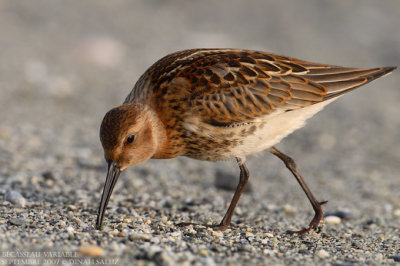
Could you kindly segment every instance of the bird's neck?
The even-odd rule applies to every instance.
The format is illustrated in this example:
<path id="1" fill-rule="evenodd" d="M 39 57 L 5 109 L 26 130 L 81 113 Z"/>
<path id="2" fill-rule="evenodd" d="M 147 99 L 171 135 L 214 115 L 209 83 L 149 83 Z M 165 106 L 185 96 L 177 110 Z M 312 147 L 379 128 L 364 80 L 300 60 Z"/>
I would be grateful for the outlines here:
<path id="1" fill-rule="evenodd" d="M 158 117 L 157 114 L 152 111 L 150 112 L 151 120 L 150 118 L 152 128 L 153 130 L 154 144 L 156 148 L 155 147 L 155 152 L 152 157 L 154 159 L 160 159 L 165 158 L 165 152 L 167 145 L 168 139 L 166 131 L 165 126 L 162 122 Z"/>

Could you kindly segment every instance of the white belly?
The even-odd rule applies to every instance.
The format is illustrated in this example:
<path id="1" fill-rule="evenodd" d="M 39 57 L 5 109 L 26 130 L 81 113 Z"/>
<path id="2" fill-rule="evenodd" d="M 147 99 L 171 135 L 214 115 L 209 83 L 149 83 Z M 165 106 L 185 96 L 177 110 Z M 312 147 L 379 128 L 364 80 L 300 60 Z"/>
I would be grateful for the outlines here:
<path id="1" fill-rule="evenodd" d="M 259 118 L 247 125 L 239 126 L 230 128 L 216 127 L 204 123 L 192 118 L 187 119 L 184 124 L 185 128 L 198 135 L 208 136 L 208 138 L 219 139 L 226 139 L 233 135 L 232 139 L 238 139 L 242 140 L 242 143 L 226 149 L 222 152 L 218 151 L 219 155 L 217 160 L 235 157 L 244 157 L 247 155 L 263 151 L 278 143 L 289 134 L 305 125 L 306 120 L 321 110 L 327 105 L 338 98 L 338 97 L 306 107 L 287 112 L 281 112 L 277 111 Z M 246 127 L 250 128 L 251 126 L 255 126 L 255 130 L 245 136 L 241 137 L 241 133 Z"/>
<path id="2" fill-rule="evenodd" d="M 280 142 L 285 137 L 294 131 L 304 126 L 307 119 L 311 117 L 322 109 L 336 98 L 316 104 L 307 107 L 287 112 L 280 113 L 273 115 L 268 115 L 260 119 L 264 125 L 263 127 L 259 129 L 253 134 L 246 137 L 243 144 L 232 149 L 232 155 L 237 156 L 242 156 L 263 151 Z"/>

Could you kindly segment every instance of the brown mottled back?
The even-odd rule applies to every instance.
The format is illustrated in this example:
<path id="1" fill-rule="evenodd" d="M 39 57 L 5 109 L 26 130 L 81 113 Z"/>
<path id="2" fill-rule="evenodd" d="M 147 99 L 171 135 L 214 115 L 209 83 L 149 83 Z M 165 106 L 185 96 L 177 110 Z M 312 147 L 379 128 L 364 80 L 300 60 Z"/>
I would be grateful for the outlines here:
<path id="1" fill-rule="evenodd" d="M 152 100 L 155 107 L 167 112 L 174 106 L 174 102 L 179 102 L 186 110 L 200 115 L 204 121 L 217 125 L 228 126 L 234 123 L 242 123 L 276 111 L 289 111 L 308 106 L 335 97 L 375 79 L 393 70 L 393 68 L 356 69 L 309 62 L 290 57 L 262 52 L 245 50 L 219 49 L 195 49 L 174 53 L 161 59 L 148 69 L 135 86 L 125 102 L 132 102 L 145 99 Z"/>

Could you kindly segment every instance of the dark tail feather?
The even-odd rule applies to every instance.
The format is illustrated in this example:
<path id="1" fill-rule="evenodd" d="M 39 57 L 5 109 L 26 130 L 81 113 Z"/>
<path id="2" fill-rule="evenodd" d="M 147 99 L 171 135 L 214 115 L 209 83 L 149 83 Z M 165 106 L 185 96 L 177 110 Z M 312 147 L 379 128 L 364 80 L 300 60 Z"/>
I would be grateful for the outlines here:
<path id="1" fill-rule="evenodd" d="M 327 94 L 323 100 L 327 100 L 339 96 L 374 80 L 378 78 L 386 75 L 390 73 L 398 67 L 385 67 L 370 69 L 357 69 L 333 67 L 330 72 L 327 68 L 323 74 L 319 72 L 314 74 L 311 70 L 311 73 L 307 74 L 307 78 L 316 82 L 323 86 L 327 89 Z"/>

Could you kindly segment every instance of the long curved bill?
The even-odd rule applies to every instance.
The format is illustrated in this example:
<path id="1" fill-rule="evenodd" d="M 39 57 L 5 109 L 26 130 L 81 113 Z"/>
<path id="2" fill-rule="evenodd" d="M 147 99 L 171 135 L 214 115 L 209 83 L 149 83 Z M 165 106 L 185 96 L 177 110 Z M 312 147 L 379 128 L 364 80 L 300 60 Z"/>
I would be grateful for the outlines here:
<path id="1" fill-rule="evenodd" d="M 116 162 L 112 161 L 111 160 L 108 164 L 108 170 L 106 180 L 104 185 L 103 192 L 100 203 L 96 225 L 96 228 L 99 229 L 101 228 L 106 208 L 115 185 L 119 177 L 120 173 L 121 172 L 119 167 Z"/>

